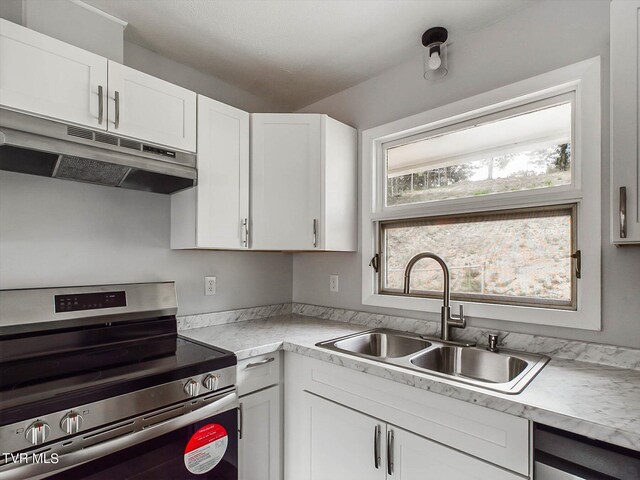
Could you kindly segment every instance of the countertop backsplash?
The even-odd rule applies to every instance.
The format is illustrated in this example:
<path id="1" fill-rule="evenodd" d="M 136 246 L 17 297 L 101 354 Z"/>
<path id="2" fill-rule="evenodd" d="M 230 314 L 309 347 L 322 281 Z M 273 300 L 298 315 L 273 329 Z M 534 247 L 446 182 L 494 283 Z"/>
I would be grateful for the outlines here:
<path id="1" fill-rule="evenodd" d="M 186 330 L 230 323 L 290 314 L 292 313 L 292 303 L 284 303 L 239 309 L 217 312 L 180 316 L 177 317 L 177 324 L 178 330 Z"/>
<path id="2" fill-rule="evenodd" d="M 363 326 L 363 329 L 386 328 L 430 336 L 438 336 L 440 323 L 427 320 L 379 314 L 314 305 L 297 303 L 285 303 L 219 312 L 182 316 L 178 317 L 178 330 L 184 330 L 284 315 L 292 313 Z M 455 339 L 475 342 L 479 345 L 486 345 L 488 333 L 500 333 L 500 348 L 547 355 L 553 358 L 559 358 L 624 368 L 640 370 L 640 349 L 607 345 L 504 331 L 489 330 L 468 326 L 464 329 L 454 331 Z"/>

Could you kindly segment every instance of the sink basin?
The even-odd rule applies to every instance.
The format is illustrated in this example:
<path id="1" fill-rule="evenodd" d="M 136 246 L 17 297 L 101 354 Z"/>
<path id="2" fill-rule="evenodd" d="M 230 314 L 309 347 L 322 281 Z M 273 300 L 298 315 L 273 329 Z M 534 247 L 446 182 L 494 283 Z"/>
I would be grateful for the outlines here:
<path id="1" fill-rule="evenodd" d="M 475 348 L 447 346 L 442 346 L 416 356 L 410 360 L 412 364 L 418 367 L 448 375 L 457 376 L 489 383 L 507 383 L 512 381 L 528 368 L 529 363 L 522 359 L 507 354 L 495 353 Z"/>
<path id="2" fill-rule="evenodd" d="M 413 354 L 431 346 L 430 342 L 411 336 L 407 336 L 400 334 L 384 332 L 372 332 L 357 335 L 347 339 L 334 342 L 333 345 L 336 349 L 351 353 L 383 358 L 395 358 L 407 356 Z"/>
<path id="3" fill-rule="evenodd" d="M 318 343 L 316 345 L 323 348 L 345 354 L 367 359 L 417 372 L 508 394 L 517 394 L 523 390 L 549 361 L 549 357 L 533 354 L 504 350 L 493 352 L 467 344 L 443 341 L 437 338 L 422 337 L 417 335 L 385 329 L 374 329 Z"/>

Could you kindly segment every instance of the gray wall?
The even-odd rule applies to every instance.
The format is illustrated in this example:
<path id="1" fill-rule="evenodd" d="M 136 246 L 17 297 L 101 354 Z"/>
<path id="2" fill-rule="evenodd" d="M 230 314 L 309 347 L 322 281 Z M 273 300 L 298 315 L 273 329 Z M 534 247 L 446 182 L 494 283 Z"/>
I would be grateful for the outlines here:
<path id="1" fill-rule="evenodd" d="M 110 59 L 123 64 L 123 25 L 112 18 L 108 18 L 78 4 L 65 0 L 24 0 L 22 4 L 22 24 L 27 27 Z"/>
<path id="2" fill-rule="evenodd" d="M 602 207 L 604 214 L 602 221 L 603 311 L 603 332 L 595 332 L 474 319 L 470 323 L 474 325 L 614 344 L 640 347 L 640 247 L 615 248 L 609 245 L 609 109 L 608 92 L 609 0 L 579 1 L 564 0 L 540 2 L 483 30 L 455 40 L 449 50 L 450 74 L 440 83 L 428 83 L 422 79 L 422 56 L 417 57 L 372 79 L 306 107 L 301 111 L 326 113 L 360 129 L 365 129 L 395 120 L 598 55 L 602 57 L 603 82 L 602 99 L 603 124 L 602 159 Z M 336 253 L 332 254 L 300 254 L 294 256 L 293 301 L 420 318 L 428 316 L 419 312 L 377 308 L 361 305 L 361 266 L 359 254 Z M 329 274 L 340 274 L 340 293 L 329 293 Z"/>
<path id="3" fill-rule="evenodd" d="M 0 289 L 173 280 L 177 282 L 179 314 L 185 314 L 216 311 L 292 301 L 292 268 L 291 255 L 276 253 L 220 252 L 206 251 L 173 251 L 169 249 L 170 233 L 170 196 L 99 186 L 0 171 Z M 214 296 L 204 296 L 204 275 L 217 275 L 218 293 Z"/>
<path id="4" fill-rule="evenodd" d="M 212 76 L 205 74 L 185 65 L 181 64 L 135 44 L 124 41 L 124 64 L 138 70 L 163 79 L 214 99 L 252 113 L 267 112 L 279 112 L 283 111 L 280 105 L 248 92 Z"/>

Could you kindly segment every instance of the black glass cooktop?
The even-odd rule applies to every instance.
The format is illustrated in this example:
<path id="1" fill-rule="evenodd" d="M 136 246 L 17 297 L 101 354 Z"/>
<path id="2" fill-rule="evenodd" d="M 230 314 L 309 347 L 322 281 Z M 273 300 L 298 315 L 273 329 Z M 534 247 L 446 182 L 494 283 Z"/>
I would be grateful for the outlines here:
<path id="1" fill-rule="evenodd" d="M 88 348 L 74 348 L 62 353 L 58 347 L 48 354 L 0 363 L 0 425 L 6 424 L 110 397 L 235 365 L 237 361 L 233 353 L 172 334 L 165 334 L 145 339 L 122 340 Z M 31 342 L 37 342 L 38 338 L 31 338 Z"/>

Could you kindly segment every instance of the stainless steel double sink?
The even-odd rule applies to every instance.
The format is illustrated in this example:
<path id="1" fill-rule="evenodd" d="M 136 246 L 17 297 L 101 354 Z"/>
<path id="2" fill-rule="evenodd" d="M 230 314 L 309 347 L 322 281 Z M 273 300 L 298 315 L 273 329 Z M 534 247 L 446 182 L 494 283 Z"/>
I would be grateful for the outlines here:
<path id="1" fill-rule="evenodd" d="M 516 394 L 521 392 L 550 359 L 546 356 L 503 350 L 492 352 L 485 349 L 453 342 L 444 342 L 438 339 L 383 329 L 376 329 L 318 343 L 317 346 L 330 350 L 369 359 L 423 373 L 431 374 L 452 380 L 508 394 Z"/>

